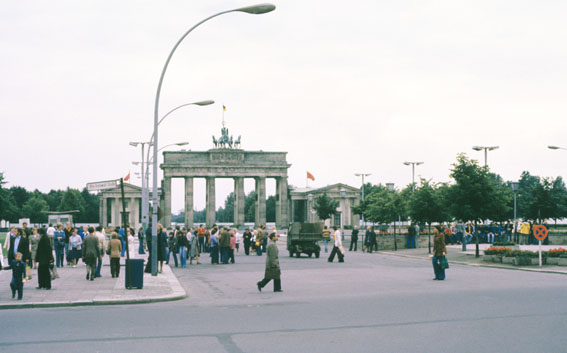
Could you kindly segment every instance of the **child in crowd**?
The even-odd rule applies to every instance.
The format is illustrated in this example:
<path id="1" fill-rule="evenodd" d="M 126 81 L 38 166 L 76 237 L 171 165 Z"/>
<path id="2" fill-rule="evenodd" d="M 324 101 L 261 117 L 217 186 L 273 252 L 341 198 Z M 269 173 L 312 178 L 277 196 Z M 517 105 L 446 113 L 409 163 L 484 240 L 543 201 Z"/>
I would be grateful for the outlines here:
<path id="1" fill-rule="evenodd" d="M 23 296 L 23 281 L 26 276 L 26 265 L 24 261 L 22 261 L 22 253 L 18 252 L 16 255 L 15 259 L 13 259 L 11 263 L 12 275 L 12 279 L 10 285 L 12 292 L 12 298 L 15 298 L 16 290 L 18 293 L 18 300 L 21 300 Z"/>

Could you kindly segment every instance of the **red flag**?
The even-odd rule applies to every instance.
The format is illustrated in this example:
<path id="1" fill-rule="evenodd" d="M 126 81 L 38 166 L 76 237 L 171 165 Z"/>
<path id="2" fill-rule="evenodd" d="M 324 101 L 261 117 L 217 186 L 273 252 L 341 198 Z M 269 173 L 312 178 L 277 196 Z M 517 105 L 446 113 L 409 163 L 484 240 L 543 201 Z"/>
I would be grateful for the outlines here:
<path id="1" fill-rule="evenodd" d="M 311 181 L 315 181 L 315 179 L 313 175 L 309 172 L 307 170 L 307 178 L 313 180 Z"/>
<path id="2" fill-rule="evenodd" d="M 127 181 L 130 179 L 130 171 L 125 178 L 124 176 L 124 179 L 122 180 Z"/>

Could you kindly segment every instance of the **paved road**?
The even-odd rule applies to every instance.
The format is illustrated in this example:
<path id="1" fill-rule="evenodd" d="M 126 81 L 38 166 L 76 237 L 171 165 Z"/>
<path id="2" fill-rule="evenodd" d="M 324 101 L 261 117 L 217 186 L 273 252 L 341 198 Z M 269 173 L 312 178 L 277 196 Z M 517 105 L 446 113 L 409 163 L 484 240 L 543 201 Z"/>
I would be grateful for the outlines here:
<path id="1" fill-rule="evenodd" d="M 204 264 L 187 269 L 173 269 L 190 296 L 186 300 L 174 302 L 137 305 L 14 310 L 0 311 L 0 351 L 25 352 L 40 350 L 47 352 L 79 351 L 152 352 L 158 351 L 225 352 L 564 352 L 567 344 L 564 329 L 567 322 L 566 278 L 562 275 L 452 265 L 445 282 L 433 281 L 431 265 L 425 261 L 375 254 L 348 253 L 344 264 L 328 264 L 324 258 L 317 259 L 281 257 L 283 293 L 271 293 L 271 283 L 259 294 L 254 284 L 263 276 L 264 257 L 238 255 L 236 265 L 212 265 Z M 210 260 L 205 254 L 203 262 Z"/>

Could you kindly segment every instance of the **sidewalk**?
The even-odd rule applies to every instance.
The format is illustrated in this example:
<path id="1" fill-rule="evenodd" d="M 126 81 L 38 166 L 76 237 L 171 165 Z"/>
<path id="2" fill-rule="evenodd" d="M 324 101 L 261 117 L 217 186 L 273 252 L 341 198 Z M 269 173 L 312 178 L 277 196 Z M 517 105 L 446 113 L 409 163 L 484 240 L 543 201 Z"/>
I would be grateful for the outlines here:
<path id="1" fill-rule="evenodd" d="M 447 245 L 447 258 L 450 264 L 456 264 L 481 267 L 489 267 L 502 269 L 528 271 L 533 272 L 551 273 L 567 275 L 567 266 L 542 265 L 542 267 L 536 266 L 516 266 L 505 264 L 492 263 L 483 261 L 483 250 L 489 246 L 489 244 L 480 244 L 479 248 L 480 257 L 475 257 L 475 244 L 468 244 L 466 252 L 462 252 L 462 245 Z M 403 249 L 396 251 L 379 251 L 380 254 L 410 258 L 422 260 L 431 261 L 427 246 L 426 248 L 410 249 Z M 537 251 L 537 246 L 521 246 L 521 250 L 526 250 Z M 542 246 L 542 251 L 547 249 Z M 557 246 L 550 246 L 553 248 L 557 248 Z"/>
<path id="2" fill-rule="evenodd" d="M 74 268 L 67 266 L 57 269 L 60 278 L 53 280 L 51 290 L 41 290 L 35 289 L 38 285 L 37 270 L 32 270 L 33 279 L 24 284 L 23 300 L 12 299 L 10 285 L 12 271 L 0 271 L 0 309 L 52 307 L 96 305 L 129 304 L 168 301 L 182 299 L 187 296 L 185 291 L 168 265 L 164 264 L 163 273 L 153 276 L 144 272 L 144 281 L 142 289 L 125 289 L 125 257 L 121 259 L 120 277 L 112 278 L 110 273 L 109 258 L 105 254 L 101 271 L 102 277 L 97 278 L 93 281 L 86 280 L 86 266 L 81 262 Z M 136 255 L 140 258 L 146 258 L 148 255 Z"/>

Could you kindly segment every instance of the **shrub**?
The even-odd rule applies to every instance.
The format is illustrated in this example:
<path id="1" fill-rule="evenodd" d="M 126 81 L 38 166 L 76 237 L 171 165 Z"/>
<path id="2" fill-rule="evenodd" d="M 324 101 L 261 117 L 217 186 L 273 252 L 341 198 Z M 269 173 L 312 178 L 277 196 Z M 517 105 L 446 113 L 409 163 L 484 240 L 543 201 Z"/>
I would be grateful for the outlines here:
<path id="1" fill-rule="evenodd" d="M 567 248 L 557 248 L 555 249 L 551 249 L 547 252 L 549 257 L 558 257 L 567 256 Z"/>
<path id="2" fill-rule="evenodd" d="M 487 255 L 502 255 L 504 256 L 513 251 L 509 248 L 505 247 L 491 247 L 485 250 L 484 249 L 484 254 Z"/>

